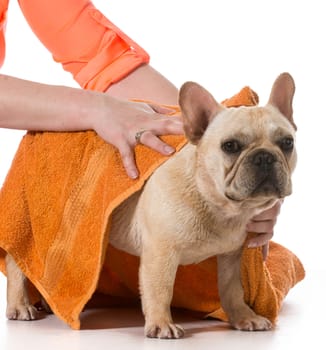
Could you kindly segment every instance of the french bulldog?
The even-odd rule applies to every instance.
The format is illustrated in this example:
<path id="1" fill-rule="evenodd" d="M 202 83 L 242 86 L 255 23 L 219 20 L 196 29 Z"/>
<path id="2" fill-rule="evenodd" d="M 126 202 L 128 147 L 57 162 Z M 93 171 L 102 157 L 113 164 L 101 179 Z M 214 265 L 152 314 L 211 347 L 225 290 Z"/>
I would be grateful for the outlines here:
<path id="1" fill-rule="evenodd" d="M 291 176 L 296 164 L 295 134 L 296 128 L 293 119 L 292 103 L 295 90 L 293 78 L 287 73 L 283 73 L 274 82 L 268 102 L 265 106 L 225 108 L 205 89 L 197 83 L 187 82 L 180 88 L 179 103 L 184 121 L 185 134 L 189 142 L 155 171 L 141 190 L 131 196 L 113 211 L 110 232 L 110 242 L 114 247 L 140 257 L 139 281 L 142 306 L 145 319 L 145 336 L 153 338 L 181 338 L 184 334 L 183 328 L 173 322 L 170 309 L 175 278 L 178 266 L 196 263 L 213 256 L 218 256 L 218 283 L 220 302 L 233 328 L 246 331 L 272 329 L 272 323 L 264 317 L 257 314 L 245 303 L 240 275 L 241 256 L 246 236 L 246 225 L 252 217 L 271 207 L 279 200 L 291 194 L 292 190 Z M 30 305 L 24 282 L 24 276 L 9 254 L 7 260 L 8 284 L 8 296 L 7 317 L 11 319 L 34 319 L 37 311 Z"/>

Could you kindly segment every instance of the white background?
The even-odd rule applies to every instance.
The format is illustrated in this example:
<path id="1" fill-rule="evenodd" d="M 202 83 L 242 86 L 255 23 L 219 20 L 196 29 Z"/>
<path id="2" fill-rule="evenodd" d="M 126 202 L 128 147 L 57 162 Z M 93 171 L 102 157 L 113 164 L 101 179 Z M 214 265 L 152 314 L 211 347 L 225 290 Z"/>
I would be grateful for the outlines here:
<path id="1" fill-rule="evenodd" d="M 95 4 L 105 15 L 151 54 L 151 64 L 179 87 L 185 81 L 194 80 L 206 87 L 220 101 L 239 91 L 243 86 L 248 85 L 260 95 L 261 105 L 266 104 L 273 80 L 282 72 L 287 71 L 293 75 L 297 88 L 294 103 L 295 121 L 298 127 L 297 142 L 299 161 L 294 177 L 294 194 L 285 201 L 275 231 L 274 240 L 283 244 L 298 255 L 307 269 L 325 269 L 324 249 L 325 237 L 325 155 L 325 109 L 326 91 L 325 87 L 326 67 L 325 41 L 326 25 L 323 0 L 296 1 L 282 0 L 265 1 L 259 0 L 228 0 L 220 1 L 168 0 L 162 1 L 140 0 L 96 0 Z M 60 65 L 53 62 L 51 56 L 33 34 L 22 15 L 16 1 L 12 0 L 10 5 L 6 39 L 7 43 L 6 61 L 0 73 L 46 83 L 77 86 L 69 74 L 63 71 Z M 2 183 L 23 132 L 0 129 L 0 184 Z"/>

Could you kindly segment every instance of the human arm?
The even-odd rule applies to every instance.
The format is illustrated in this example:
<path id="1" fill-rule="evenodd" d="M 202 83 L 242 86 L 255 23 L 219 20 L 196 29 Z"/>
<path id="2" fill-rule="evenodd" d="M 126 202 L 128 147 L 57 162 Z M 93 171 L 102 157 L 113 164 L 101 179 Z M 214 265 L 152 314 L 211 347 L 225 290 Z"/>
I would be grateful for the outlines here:
<path id="1" fill-rule="evenodd" d="M 53 56 L 54 60 L 62 65 L 63 69 L 71 73 L 73 77 L 82 88 L 91 90 L 104 91 L 111 85 L 124 78 L 138 67 L 149 62 L 149 54 L 108 19 L 88 0 L 19 0 L 19 4 L 23 14 L 34 33 Z"/>
<path id="2" fill-rule="evenodd" d="M 7 128 L 40 131 L 67 131 L 94 130 L 106 141 L 116 146 L 122 154 L 123 162 L 128 175 L 132 178 L 136 178 L 138 174 L 133 158 L 133 151 L 136 141 L 134 137 L 140 126 L 144 128 L 153 130 L 157 135 L 166 134 L 179 134 L 183 132 L 182 125 L 179 119 L 165 116 L 166 110 L 158 106 L 145 103 L 138 103 L 116 98 L 100 92 L 90 91 L 62 86 L 56 86 L 37 83 L 3 75 L 0 75 L 0 127 Z M 152 148 L 166 155 L 171 154 L 174 150 L 159 141 L 151 144 Z M 129 157 L 123 157 L 127 153 Z"/>
<path id="3" fill-rule="evenodd" d="M 56 61 L 61 63 L 64 69 L 72 73 L 75 80 L 84 88 L 89 90 L 106 91 L 110 95 L 119 98 L 119 104 L 116 100 L 115 106 L 121 106 L 131 98 L 145 99 L 165 104 L 177 104 L 178 90 L 173 84 L 148 65 L 149 57 L 145 51 L 122 32 L 96 9 L 89 0 L 57 0 L 53 1 L 33 0 L 19 0 L 24 15 L 34 32 L 51 53 Z M 119 149 L 125 167 L 129 175 L 138 173 L 134 158 L 135 134 L 142 129 L 149 130 L 142 135 L 141 142 L 145 145 L 154 149 L 166 155 L 171 153 L 171 149 L 156 136 L 161 135 L 183 133 L 182 125 L 175 118 L 167 120 L 161 115 L 152 111 L 139 111 L 141 105 L 136 106 L 133 114 L 130 101 L 127 113 L 118 113 L 109 120 L 105 118 L 97 118 L 94 129 L 99 135 Z M 154 109 L 158 112 L 167 113 L 163 109 Z"/>

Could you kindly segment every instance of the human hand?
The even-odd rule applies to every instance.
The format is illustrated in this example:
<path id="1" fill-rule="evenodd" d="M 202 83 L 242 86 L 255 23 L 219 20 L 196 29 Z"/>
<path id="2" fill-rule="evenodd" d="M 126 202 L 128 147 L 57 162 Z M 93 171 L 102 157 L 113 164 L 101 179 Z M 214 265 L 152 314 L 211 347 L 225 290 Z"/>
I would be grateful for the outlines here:
<path id="1" fill-rule="evenodd" d="M 123 165 L 129 177 L 133 179 L 137 178 L 139 174 L 135 163 L 134 152 L 134 147 L 137 145 L 136 134 L 141 132 L 138 142 L 159 152 L 164 155 L 170 155 L 175 152 L 175 149 L 161 140 L 158 136 L 172 134 L 183 134 L 183 125 L 181 117 L 170 117 L 166 115 L 172 111 L 168 108 L 162 107 L 158 105 L 136 102 L 115 98 L 105 95 L 104 108 L 101 105 L 99 111 L 94 118 L 92 127 L 97 133 L 101 137 L 107 142 L 113 145 L 118 149 L 122 159 Z"/>
<path id="2" fill-rule="evenodd" d="M 268 254 L 269 248 L 269 240 L 273 237 L 274 231 L 274 227 L 276 223 L 280 210 L 283 200 L 279 200 L 273 207 L 267 210 L 252 218 L 248 224 L 247 223 L 246 231 L 259 234 L 255 237 L 250 239 L 248 243 L 248 247 L 251 248 L 262 246 L 263 259 L 266 260 Z"/>

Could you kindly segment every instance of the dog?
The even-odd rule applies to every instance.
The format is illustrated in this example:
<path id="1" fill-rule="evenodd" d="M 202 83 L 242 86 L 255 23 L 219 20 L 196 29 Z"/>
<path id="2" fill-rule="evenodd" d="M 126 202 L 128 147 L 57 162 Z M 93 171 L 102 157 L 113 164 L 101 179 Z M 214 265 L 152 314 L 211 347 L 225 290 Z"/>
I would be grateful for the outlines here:
<path id="1" fill-rule="evenodd" d="M 292 190 L 291 176 L 295 168 L 297 158 L 295 144 L 296 127 L 293 118 L 292 102 L 296 86 L 290 74 L 284 72 L 274 81 L 268 102 L 265 106 L 226 108 L 219 104 L 207 90 L 197 83 L 185 82 L 179 91 L 179 103 L 184 121 L 184 131 L 189 142 L 177 153 L 155 171 L 141 190 L 131 196 L 113 211 L 110 232 L 110 242 L 114 247 L 140 257 L 139 281 L 142 306 L 145 319 L 145 336 L 153 338 L 181 338 L 184 334 L 183 328 L 173 322 L 170 309 L 177 266 L 196 263 L 212 256 L 218 256 L 218 284 L 221 304 L 233 328 L 247 331 L 272 329 L 270 320 L 255 313 L 244 301 L 240 275 L 240 259 L 246 236 L 246 225 L 252 217 L 271 207 L 279 200 L 291 194 Z M 11 256 L 6 257 L 8 283 L 7 294 L 7 318 L 12 319 L 35 319 L 38 311 L 29 303 L 24 277 Z"/>

